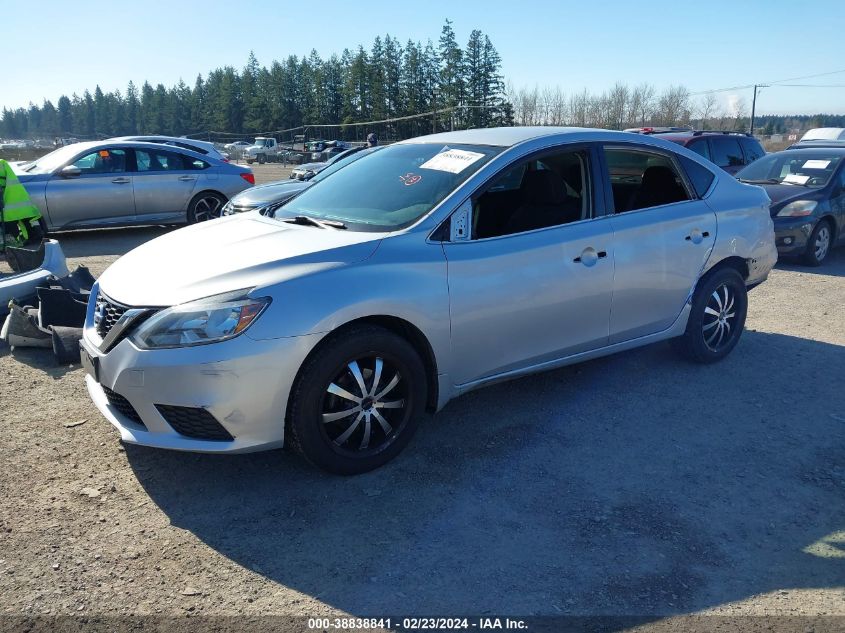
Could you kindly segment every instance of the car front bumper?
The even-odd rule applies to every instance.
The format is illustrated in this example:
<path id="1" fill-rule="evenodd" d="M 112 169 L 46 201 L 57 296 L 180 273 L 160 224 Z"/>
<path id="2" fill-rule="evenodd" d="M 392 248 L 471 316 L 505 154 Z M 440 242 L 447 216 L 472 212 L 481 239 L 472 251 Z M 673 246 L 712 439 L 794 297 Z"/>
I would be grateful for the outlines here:
<path id="1" fill-rule="evenodd" d="M 320 335 L 313 335 L 263 340 L 255 340 L 244 334 L 230 340 L 202 346 L 141 351 L 127 337 L 105 354 L 101 353 L 92 337 L 86 335 L 81 342 L 83 356 L 88 353 L 90 360 L 85 359 L 87 388 L 96 407 L 120 432 L 122 441 L 153 447 L 199 452 L 234 453 L 270 449 L 283 445 L 286 408 L 289 394 L 299 368 Z M 188 425 L 173 417 L 174 408 L 189 413 Z M 211 439 L 222 435 L 227 439 Z"/>
<path id="2" fill-rule="evenodd" d="M 818 219 L 813 216 L 795 217 L 773 218 L 776 243 L 779 254 L 786 256 L 803 254 L 806 249 L 808 240 Z"/>

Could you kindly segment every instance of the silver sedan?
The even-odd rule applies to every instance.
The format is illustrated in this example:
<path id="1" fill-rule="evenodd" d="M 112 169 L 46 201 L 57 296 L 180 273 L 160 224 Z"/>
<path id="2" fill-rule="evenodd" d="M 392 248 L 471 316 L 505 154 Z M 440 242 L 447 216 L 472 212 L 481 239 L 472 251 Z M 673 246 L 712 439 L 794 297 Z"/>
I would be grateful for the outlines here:
<path id="1" fill-rule="evenodd" d="M 73 144 L 59 149 L 33 162 L 14 165 L 15 169 L 33 201 L 40 209 L 50 230 L 160 223 L 193 223 L 219 216 L 222 208 L 229 198 L 254 184 L 254 175 L 250 169 L 225 162 L 211 156 L 161 144 L 123 141 L 104 141 Z"/>
<path id="2" fill-rule="evenodd" d="M 210 452 L 252 451 L 290 443 L 313 463 L 334 473 L 359 473 L 379 466 L 396 456 L 411 439 L 424 410 L 437 411 L 453 398 L 481 386 L 665 340 L 688 359 L 706 364 L 724 359 L 740 341 L 748 306 L 747 289 L 765 281 L 777 258 L 768 196 L 759 188 L 740 183 L 688 149 L 658 138 L 598 130 L 524 127 L 444 133 L 397 143 L 353 162 L 264 216 L 256 210 L 173 232 L 141 246 L 111 265 L 92 292 L 82 342 L 87 385 L 94 403 L 127 442 L 163 448 Z"/>

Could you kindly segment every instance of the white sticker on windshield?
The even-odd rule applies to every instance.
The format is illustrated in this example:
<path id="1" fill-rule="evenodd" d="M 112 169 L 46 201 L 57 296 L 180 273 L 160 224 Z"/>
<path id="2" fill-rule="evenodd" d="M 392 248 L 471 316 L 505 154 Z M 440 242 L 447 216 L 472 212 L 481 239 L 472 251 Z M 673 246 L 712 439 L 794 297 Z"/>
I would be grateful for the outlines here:
<path id="1" fill-rule="evenodd" d="M 803 169 L 826 169 L 830 164 L 831 160 L 807 160 L 803 165 Z"/>
<path id="2" fill-rule="evenodd" d="M 427 169 L 450 172 L 455 174 L 459 173 L 475 162 L 484 157 L 484 154 L 468 151 L 455 149 L 453 150 L 446 150 L 441 152 L 420 166 L 420 168 Z"/>
<path id="3" fill-rule="evenodd" d="M 782 182 L 792 183 L 797 184 L 803 185 L 807 183 L 811 176 L 802 175 L 798 174 L 789 174 L 784 177 Z"/>

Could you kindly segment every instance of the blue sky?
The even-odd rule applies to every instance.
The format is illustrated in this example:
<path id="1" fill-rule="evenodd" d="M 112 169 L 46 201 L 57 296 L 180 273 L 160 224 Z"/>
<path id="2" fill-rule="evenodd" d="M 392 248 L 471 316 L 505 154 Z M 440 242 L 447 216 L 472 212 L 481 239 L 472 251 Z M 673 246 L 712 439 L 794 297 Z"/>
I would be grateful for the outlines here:
<path id="1" fill-rule="evenodd" d="M 251 49 L 262 64 L 315 49 L 324 57 L 362 43 L 368 47 L 376 35 L 388 33 L 401 40 L 437 40 L 445 18 L 451 19 L 462 46 L 475 27 L 488 34 L 503 58 L 503 75 L 517 87 L 559 86 L 567 93 L 583 90 L 602 92 L 618 80 L 633 85 L 647 80 L 658 88 L 681 83 L 694 92 L 845 70 L 842 39 L 845 10 L 844 0 L 814 0 L 804 3 L 781 0 L 686 1 L 562 0 L 499 1 L 493 0 L 360 1 L 322 0 L 170 2 L 147 0 L 135 6 L 115 2 L 43 0 L 35 5 L 18 2 L 3 9 L 2 30 L 6 63 L 0 88 L 0 106 L 19 107 L 100 86 L 104 90 L 124 89 L 128 81 L 173 84 L 182 78 L 191 85 L 198 74 L 223 65 L 243 66 Z M 773 87 L 763 90 L 758 100 L 759 113 L 845 113 L 845 88 Z M 844 72 L 793 83 L 845 85 Z M 720 92 L 724 104 L 741 97 L 750 105 L 751 89 Z"/>

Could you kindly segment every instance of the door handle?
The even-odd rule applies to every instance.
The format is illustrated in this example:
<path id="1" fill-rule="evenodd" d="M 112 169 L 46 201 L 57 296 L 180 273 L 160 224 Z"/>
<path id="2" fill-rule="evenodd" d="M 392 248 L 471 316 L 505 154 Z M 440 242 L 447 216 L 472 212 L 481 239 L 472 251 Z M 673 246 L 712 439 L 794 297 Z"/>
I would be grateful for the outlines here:
<path id="1" fill-rule="evenodd" d="M 709 237 L 710 233 L 707 231 L 702 232 L 701 230 L 697 229 L 693 229 L 690 234 L 685 237 L 685 241 L 690 241 L 696 244 L 702 243 L 703 239 Z"/>
<path id="2" fill-rule="evenodd" d="M 120 184 L 126 184 L 130 183 L 130 179 L 126 177 L 119 177 L 112 179 L 111 183 Z"/>
<path id="3" fill-rule="evenodd" d="M 191 181 L 196 180 L 196 176 L 190 176 L 186 175 L 184 176 L 180 176 L 177 180 L 184 181 Z"/>
<path id="4" fill-rule="evenodd" d="M 587 247 L 582 251 L 581 255 L 573 259 L 573 263 L 580 263 L 588 267 L 595 265 L 598 261 L 600 259 L 607 257 L 607 251 L 597 251 L 592 247 Z"/>

